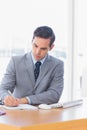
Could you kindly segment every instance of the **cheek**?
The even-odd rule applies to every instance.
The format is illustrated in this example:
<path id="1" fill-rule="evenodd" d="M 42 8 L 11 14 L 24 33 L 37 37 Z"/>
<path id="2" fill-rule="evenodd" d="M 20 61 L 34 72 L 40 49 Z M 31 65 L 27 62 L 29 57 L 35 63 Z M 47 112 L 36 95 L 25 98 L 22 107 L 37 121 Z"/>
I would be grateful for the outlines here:
<path id="1" fill-rule="evenodd" d="M 44 57 L 46 55 L 48 51 L 42 51 L 43 52 L 41 53 Z"/>

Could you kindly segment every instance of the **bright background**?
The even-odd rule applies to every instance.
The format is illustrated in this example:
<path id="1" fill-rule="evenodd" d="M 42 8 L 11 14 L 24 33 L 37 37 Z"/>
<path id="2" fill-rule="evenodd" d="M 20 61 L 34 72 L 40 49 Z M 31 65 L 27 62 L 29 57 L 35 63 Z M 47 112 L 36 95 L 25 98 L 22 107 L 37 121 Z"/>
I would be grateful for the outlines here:
<path id="1" fill-rule="evenodd" d="M 51 55 L 53 55 L 63 60 L 65 64 L 64 65 L 65 70 L 64 75 L 64 90 L 62 95 L 61 100 L 71 100 L 87 96 L 86 92 L 87 88 L 87 50 L 86 52 L 87 44 L 87 14 L 86 16 L 87 9 L 86 4 L 87 6 L 87 0 L 34 0 L 0 0 L 0 81 L 1 81 L 7 65 L 12 55 L 19 55 L 29 51 L 31 47 L 31 42 L 34 29 L 38 26 L 45 25 L 51 26 L 53 29 L 56 35 L 55 47 L 52 52 L 51 50 Z"/>

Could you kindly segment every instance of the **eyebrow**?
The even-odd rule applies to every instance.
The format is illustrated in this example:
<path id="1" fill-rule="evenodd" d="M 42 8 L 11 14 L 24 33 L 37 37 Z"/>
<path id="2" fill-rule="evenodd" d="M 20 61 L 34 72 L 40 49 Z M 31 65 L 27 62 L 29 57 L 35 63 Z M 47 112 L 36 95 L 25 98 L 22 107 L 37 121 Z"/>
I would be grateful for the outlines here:
<path id="1" fill-rule="evenodd" d="M 48 48 L 45 47 L 43 47 L 39 49 L 45 50 Z M 35 42 L 34 45 L 38 47 L 38 46 Z"/>

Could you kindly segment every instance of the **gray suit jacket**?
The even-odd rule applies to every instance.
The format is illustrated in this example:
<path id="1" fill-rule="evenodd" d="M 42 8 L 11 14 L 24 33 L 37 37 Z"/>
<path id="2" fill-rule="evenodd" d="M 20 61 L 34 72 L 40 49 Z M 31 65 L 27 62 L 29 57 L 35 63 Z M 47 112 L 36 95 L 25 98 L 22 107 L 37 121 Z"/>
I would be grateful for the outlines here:
<path id="1" fill-rule="evenodd" d="M 13 91 L 13 95 L 18 98 L 25 97 L 29 97 L 31 104 L 34 104 L 47 103 L 47 104 L 59 102 L 57 101 L 59 100 L 63 89 L 64 83 L 63 74 L 64 76 L 64 65 L 62 61 L 49 55 L 47 57 L 44 62 L 41 66 L 41 70 L 40 71 L 39 76 L 36 82 L 35 83 L 34 74 L 34 65 L 32 60 L 31 55 L 32 54 L 28 53 L 22 56 L 16 56 L 12 57 L 7 67 L 6 72 L 2 80 L 0 87 L 0 95 L 2 99 L 7 95 L 8 95 L 8 91 L 9 89 L 12 93 Z"/>

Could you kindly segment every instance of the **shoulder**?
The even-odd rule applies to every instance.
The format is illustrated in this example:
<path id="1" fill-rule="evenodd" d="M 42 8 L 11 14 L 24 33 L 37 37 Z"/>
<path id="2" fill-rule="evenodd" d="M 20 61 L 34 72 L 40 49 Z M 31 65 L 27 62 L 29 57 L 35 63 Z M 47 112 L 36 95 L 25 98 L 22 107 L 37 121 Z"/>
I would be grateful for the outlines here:
<path id="1" fill-rule="evenodd" d="M 31 53 L 26 53 L 22 55 L 12 56 L 12 58 L 11 59 L 15 61 L 20 61 L 26 59 L 27 59 L 30 54 Z"/>
<path id="2" fill-rule="evenodd" d="M 10 62 L 13 62 L 15 64 L 21 64 L 22 63 L 29 58 L 30 54 L 31 53 L 26 53 L 22 55 L 13 56 L 11 57 Z"/>
<path id="3" fill-rule="evenodd" d="M 59 74 L 59 73 L 63 74 L 64 72 L 64 61 L 58 58 L 48 55 L 48 64 L 49 68 L 52 72 L 54 74 Z"/>
<path id="4" fill-rule="evenodd" d="M 63 65 L 64 63 L 64 61 L 56 57 L 49 55 L 48 56 L 48 61 L 49 61 L 53 64 L 59 65 L 57 64 Z"/>

